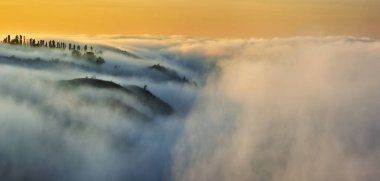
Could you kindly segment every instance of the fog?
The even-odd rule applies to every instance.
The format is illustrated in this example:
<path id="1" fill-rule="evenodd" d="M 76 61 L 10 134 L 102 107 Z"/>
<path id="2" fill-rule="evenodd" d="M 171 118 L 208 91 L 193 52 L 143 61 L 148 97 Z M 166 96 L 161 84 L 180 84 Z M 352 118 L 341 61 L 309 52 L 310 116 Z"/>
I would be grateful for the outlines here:
<path id="1" fill-rule="evenodd" d="M 143 36 L 93 36 L 80 35 L 60 37 L 65 41 L 93 45 L 96 50 L 101 50 L 106 63 L 102 65 L 95 65 L 71 56 L 69 51 L 30 48 L 0 45 L 0 175 L 3 180 L 192 180 L 361 180 L 375 180 L 380 176 L 378 172 L 380 165 L 379 132 L 380 82 L 376 80 L 380 73 L 380 43 L 373 39 L 352 37 L 304 37 L 264 39 L 202 39 L 179 36 L 167 37 Z M 113 90 L 84 87 L 72 90 L 57 86 L 58 81 L 93 76 L 125 86 L 129 85 L 146 86 L 149 91 L 173 107 L 175 113 L 169 116 L 155 115 L 148 107 L 135 97 Z M 150 117 L 151 121 L 142 121 L 106 103 L 111 99 L 130 105 L 139 112 Z M 154 64 L 159 64 L 196 83 L 196 85 L 179 82 L 148 68 Z M 46 34 L 46 38 L 55 38 Z"/>
<path id="2" fill-rule="evenodd" d="M 199 101 L 187 119 L 185 129 L 176 146 L 176 154 L 174 172 L 175 180 L 374 180 L 379 177 L 379 144 L 378 139 L 380 128 L 379 121 L 380 113 L 377 111 L 380 105 L 379 92 L 380 84 L 378 80 L 380 65 L 380 47 L 378 42 L 339 37 L 328 38 L 298 38 L 263 40 L 252 40 L 249 45 L 239 49 L 235 55 L 220 62 L 221 73 L 209 79 L 207 86 L 202 92 Z M 205 48 L 204 44 L 199 47 Z"/>

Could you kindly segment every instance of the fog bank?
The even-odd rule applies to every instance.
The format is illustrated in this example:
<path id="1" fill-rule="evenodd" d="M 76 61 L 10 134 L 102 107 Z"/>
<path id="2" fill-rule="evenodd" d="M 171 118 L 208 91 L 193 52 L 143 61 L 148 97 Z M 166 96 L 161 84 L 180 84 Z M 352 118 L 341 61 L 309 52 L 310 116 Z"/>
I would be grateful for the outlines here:
<path id="1" fill-rule="evenodd" d="M 377 79 L 380 75 L 380 43 L 373 39 L 350 37 L 300 37 L 276 39 L 202 39 L 180 36 L 166 37 L 144 36 L 82 36 L 61 37 L 68 42 L 72 41 L 93 45 L 97 50 L 101 50 L 106 63 L 100 66 L 72 57 L 70 51 L 28 48 L 0 45 L 0 179 L 5 180 L 196 180 L 283 180 L 350 180 L 354 181 L 375 180 L 379 177 L 380 161 L 379 132 L 380 83 Z M 165 116 L 153 114 L 142 100 L 119 91 L 85 86 L 74 89 L 64 89 L 56 84 L 59 81 L 87 77 L 112 82 L 122 86 L 134 85 L 143 88 L 146 84 L 148 92 L 167 103 L 175 110 L 175 114 Z M 138 120 L 120 106 L 127 105 L 128 109 L 150 117 L 149 121 Z M 172 77 L 174 71 L 181 80 Z M 160 65 L 158 69 L 153 69 L 152 65 Z M 189 82 L 181 81 L 184 76 Z"/>

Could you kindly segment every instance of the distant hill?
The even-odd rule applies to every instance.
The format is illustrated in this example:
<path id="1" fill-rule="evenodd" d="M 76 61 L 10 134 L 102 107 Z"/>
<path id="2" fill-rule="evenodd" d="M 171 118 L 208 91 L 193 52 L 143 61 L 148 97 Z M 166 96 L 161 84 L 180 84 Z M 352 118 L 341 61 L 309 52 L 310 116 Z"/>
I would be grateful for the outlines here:
<path id="1" fill-rule="evenodd" d="M 163 66 L 159 64 L 155 64 L 155 65 L 148 67 L 151 70 L 158 72 L 163 75 L 167 77 L 170 81 L 178 82 L 188 84 L 194 85 L 196 86 L 197 84 L 195 82 L 188 80 L 188 78 L 184 76 L 183 77 L 179 76 L 179 75 L 176 71 Z"/>
<path id="2" fill-rule="evenodd" d="M 131 52 L 124 50 L 122 50 L 118 48 L 102 45 L 97 45 L 97 47 L 103 49 L 101 50 L 106 50 L 117 53 L 124 55 L 128 57 L 137 59 L 141 59 L 143 58 Z"/>
<path id="3" fill-rule="evenodd" d="M 112 90 L 119 91 L 131 96 L 137 100 L 143 105 L 151 110 L 151 112 L 157 115 L 172 115 L 175 111 L 170 105 L 151 93 L 151 92 L 145 89 L 138 86 L 132 85 L 126 86 L 124 87 L 111 81 L 107 81 L 98 79 L 90 78 L 77 78 L 79 79 L 67 80 L 59 81 L 58 84 L 67 88 L 75 88 L 83 86 L 86 86 L 101 89 L 107 89 Z M 107 100 L 107 102 L 113 106 L 121 108 L 126 111 L 132 113 L 136 116 L 141 117 L 147 117 L 140 112 L 135 109 L 134 106 L 127 103 L 124 103 L 118 100 Z"/>

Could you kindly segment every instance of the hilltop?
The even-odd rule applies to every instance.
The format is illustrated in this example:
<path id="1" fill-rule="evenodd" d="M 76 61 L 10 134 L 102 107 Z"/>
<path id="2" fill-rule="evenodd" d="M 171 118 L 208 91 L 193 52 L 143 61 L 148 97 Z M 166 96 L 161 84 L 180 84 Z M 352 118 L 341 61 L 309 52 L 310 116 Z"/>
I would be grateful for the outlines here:
<path id="1" fill-rule="evenodd" d="M 118 91 L 123 93 L 134 98 L 141 104 L 148 108 L 153 113 L 156 115 L 166 116 L 175 113 L 174 109 L 170 105 L 159 98 L 153 94 L 148 90 L 135 85 L 122 86 L 118 84 L 111 81 L 107 81 L 93 78 L 77 78 L 79 79 L 66 80 L 58 81 L 58 85 L 65 87 L 67 89 L 73 90 L 80 87 L 91 87 L 97 89 L 106 89 L 114 91 Z M 120 101 L 111 100 L 107 100 L 115 106 L 120 107 L 124 107 L 135 114 L 141 114 L 136 112 L 134 106 L 129 103 L 125 103 Z"/>

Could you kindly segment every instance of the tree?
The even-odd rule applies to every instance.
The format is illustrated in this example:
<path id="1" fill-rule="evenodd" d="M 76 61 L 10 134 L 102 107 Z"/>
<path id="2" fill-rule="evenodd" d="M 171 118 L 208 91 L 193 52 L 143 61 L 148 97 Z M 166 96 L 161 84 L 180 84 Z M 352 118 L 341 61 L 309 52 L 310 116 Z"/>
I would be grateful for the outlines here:
<path id="1" fill-rule="evenodd" d="M 96 60 L 96 64 L 99 65 L 106 63 L 105 62 L 105 61 L 102 57 L 98 57 Z"/>
<path id="2" fill-rule="evenodd" d="M 20 36 L 19 40 L 20 39 L 18 43 L 20 44 L 18 45 L 22 45 L 22 39 L 23 41 L 21 34 Z"/>
<path id="3" fill-rule="evenodd" d="M 71 50 L 71 46 L 72 46 L 70 42 L 69 44 L 69 50 Z"/>
<path id="4" fill-rule="evenodd" d="M 87 52 L 87 48 L 88 48 L 86 44 L 84 47 L 84 51 Z"/>

